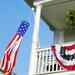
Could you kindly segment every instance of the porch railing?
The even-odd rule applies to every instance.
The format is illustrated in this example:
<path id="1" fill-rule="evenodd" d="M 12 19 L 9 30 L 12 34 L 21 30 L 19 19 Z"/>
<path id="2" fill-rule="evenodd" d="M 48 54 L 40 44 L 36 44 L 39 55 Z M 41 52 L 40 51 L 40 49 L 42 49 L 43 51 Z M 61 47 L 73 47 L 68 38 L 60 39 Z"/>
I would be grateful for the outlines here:
<path id="1" fill-rule="evenodd" d="M 56 72 L 60 72 L 67 71 L 62 68 L 61 67 L 56 60 L 52 51 L 50 47 L 48 48 L 43 48 L 37 49 L 36 53 L 37 51 L 37 63 L 36 74 L 45 74 L 50 73 L 48 74 Z"/>

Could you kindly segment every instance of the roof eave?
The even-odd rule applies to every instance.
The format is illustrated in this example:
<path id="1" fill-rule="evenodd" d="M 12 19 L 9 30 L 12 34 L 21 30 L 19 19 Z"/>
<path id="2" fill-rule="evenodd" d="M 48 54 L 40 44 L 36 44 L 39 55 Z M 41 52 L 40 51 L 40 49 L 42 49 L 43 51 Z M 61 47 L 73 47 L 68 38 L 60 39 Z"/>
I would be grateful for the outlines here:
<path id="1" fill-rule="evenodd" d="M 49 26 L 50 30 L 52 30 L 53 32 L 54 28 L 47 20 L 42 14 L 41 16 L 42 20 Z M 24 0 L 31 8 L 34 7 L 36 6 L 33 6 L 33 0 Z"/>

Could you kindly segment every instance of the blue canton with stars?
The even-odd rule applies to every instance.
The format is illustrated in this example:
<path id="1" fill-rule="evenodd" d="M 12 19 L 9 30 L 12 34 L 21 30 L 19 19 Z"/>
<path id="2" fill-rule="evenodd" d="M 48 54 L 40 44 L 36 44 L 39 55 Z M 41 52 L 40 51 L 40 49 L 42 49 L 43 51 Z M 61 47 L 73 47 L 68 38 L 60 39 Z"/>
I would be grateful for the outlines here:
<path id="1" fill-rule="evenodd" d="M 18 29 L 17 34 L 21 36 L 25 36 L 24 35 L 28 28 L 30 24 L 28 22 L 24 21 L 22 21 L 19 28 Z"/>

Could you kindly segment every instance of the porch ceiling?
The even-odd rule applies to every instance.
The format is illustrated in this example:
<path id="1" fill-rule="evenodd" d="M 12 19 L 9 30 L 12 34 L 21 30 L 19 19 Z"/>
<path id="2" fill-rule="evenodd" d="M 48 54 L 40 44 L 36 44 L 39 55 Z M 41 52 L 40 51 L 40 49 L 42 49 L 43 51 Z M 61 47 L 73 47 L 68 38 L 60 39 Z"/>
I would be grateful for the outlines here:
<path id="1" fill-rule="evenodd" d="M 55 0 L 45 3 L 43 3 L 42 14 L 43 19 L 47 24 L 48 22 L 48 24 L 51 28 L 51 24 L 55 29 L 59 30 L 62 30 L 66 29 L 65 20 L 65 16 L 67 15 L 67 11 L 73 8 L 75 8 L 75 0 Z M 27 0 L 26 3 L 27 1 L 29 5 L 30 4 L 32 7 L 33 5 L 33 0 Z M 35 0 L 34 3 L 37 2 L 41 1 L 43 0 Z"/>
<path id="2" fill-rule="evenodd" d="M 54 3 L 52 2 L 45 4 L 42 10 L 42 14 L 44 18 L 48 21 L 48 23 L 52 24 L 53 27 L 58 30 L 62 30 L 66 29 L 65 18 L 66 14 L 67 16 L 67 11 L 71 9 L 75 8 L 75 0 L 72 0 L 68 1 L 70 0 L 66 1 L 68 0 L 63 0 L 63 2 L 60 1 L 62 0 L 54 0 Z"/>

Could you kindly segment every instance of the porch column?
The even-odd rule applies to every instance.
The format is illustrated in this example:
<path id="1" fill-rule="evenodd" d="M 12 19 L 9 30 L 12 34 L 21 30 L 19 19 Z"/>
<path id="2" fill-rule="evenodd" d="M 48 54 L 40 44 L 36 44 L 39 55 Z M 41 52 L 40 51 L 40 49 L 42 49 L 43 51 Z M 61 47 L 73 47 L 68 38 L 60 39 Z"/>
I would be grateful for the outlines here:
<path id="1" fill-rule="evenodd" d="M 37 5 L 39 6 L 36 6 L 36 12 L 34 24 L 34 30 L 33 34 L 32 43 L 31 56 L 30 62 L 29 75 L 32 75 L 36 73 L 36 72 L 37 60 L 36 62 L 37 58 L 37 55 L 36 50 L 38 47 L 38 42 L 39 32 L 40 20 L 41 10 L 42 6 L 41 5 Z"/>
<path id="2" fill-rule="evenodd" d="M 60 31 L 62 30 L 58 31 L 54 31 L 54 43 L 57 44 L 64 43 L 64 31 Z"/>

